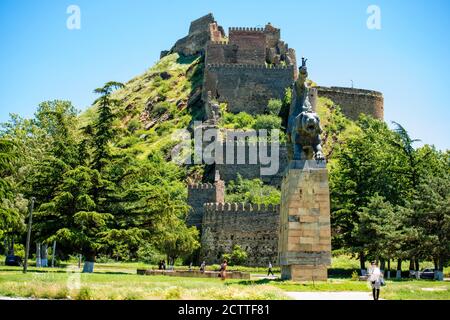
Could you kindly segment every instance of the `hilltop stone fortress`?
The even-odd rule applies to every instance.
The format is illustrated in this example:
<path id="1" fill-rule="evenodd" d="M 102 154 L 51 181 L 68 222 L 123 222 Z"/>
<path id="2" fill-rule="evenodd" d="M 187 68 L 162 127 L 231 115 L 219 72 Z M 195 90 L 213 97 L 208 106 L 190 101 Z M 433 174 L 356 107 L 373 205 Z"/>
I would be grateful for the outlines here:
<path id="1" fill-rule="evenodd" d="M 281 30 L 268 23 L 264 28 L 251 28 L 235 27 L 229 28 L 227 36 L 223 27 L 216 22 L 211 13 L 192 22 L 187 36 L 177 41 L 170 51 L 161 51 L 161 57 L 174 52 L 187 56 L 201 54 L 204 58 L 204 76 L 201 96 L 206 109 L 211 109 L 211 99 L 220 102 L 227 102 L 227 111 L 235 113 L 243 111 L 253 115 L 264 114 L 269 99 L 283 99 L 286 90 L 298 77 L 296 53 L 281 38 Z M 280 146 L 280 166 L 277 175 L 265 176 L 260 175 L 260 164 L 239 164 L 235 161 L 231 164 L 218 164 L 208 165 L 209 175 L 204 178 L 209 183 L 189 184 L 188 189 L 188 204 L 192 207 L 187 220 L 188 225 L 193 225 L 201 230 L 201 250 L 199 259 L 211 264 L 219 262 L 222 254 L 231 252 L 233 245 L 237 244 L 247 251 L 248 255 L 247 265 L 265 265 L 278 262 L 278 242 L 280 211 L 280 205 L 264 205 L 225 203 L 225 187 L 228 182 L 235 179 L 238 174 L 247 179 L 260 178 L 266 183 L 279 187 L 288 162 L 286 148 Z M 326 97 L 341 107 L 343 114 L 351 119 L 357 119 L 361 112 L 383 120 L 383 96 L 380 92 L 353 88 L 316 86 L 310 89 L 310 100 L 314 101 L 319 97 Z M 247 143 L 245 153 L 251 152 Z M 210 122 L 214 128 L 214 121 Z"/>

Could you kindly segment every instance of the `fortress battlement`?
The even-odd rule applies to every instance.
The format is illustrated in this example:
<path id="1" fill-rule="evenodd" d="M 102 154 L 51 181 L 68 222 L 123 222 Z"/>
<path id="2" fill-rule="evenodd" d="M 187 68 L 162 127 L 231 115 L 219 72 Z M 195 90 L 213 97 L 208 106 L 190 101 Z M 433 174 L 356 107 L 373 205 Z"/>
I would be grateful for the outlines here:
<path id="1" fill-rule="evenodd" d="M 229 33 L 236 32 L 236 31 L 241 32 L 258 33 L 264 33 L 265 29 L 263 28 L 244 27 L 243 27 L 230 27 L 229 29 Z"/>
<path id="2" fill-rule="evenodd" d="M 331 100 L 336 104 L 340 106 L 343 113 L 345 115 L 351 119 L 356 120 L 362 112 L 363 114 L 369 115 L 377 119 L 384 120 L 384 101 L 383 94 L 380 92 L 372 90 L 344 87 L 327 87 L 317 86 L 316 88 L 319 97 L 325 97 Z"/>
<path id="3" fill-rule="evenodd" d="M 272 213 L 275 212 L 279 212 L 280 206 L 276 205 L 268 204 L 270 205 L 261 204 L 239 203 L 221 203 L 215 202 L 217 203 L 205 203 L 204 206 L 206 214 L 212 214 L 223 213 L 225 214 L 229 212 L 235 213 L 238 212 L 255 212 L 259 213 L 268 212 Z"/>
<path id="4" fill-rule="evenodd" d="M 294 65 L 278 65 L 256 64 L 236 64 L 218 63 L 214 63 L 212 64 L 207 64 L 207 68 L 210 69 L 270 69 L 285 70 L 289 70 L 294 69 Z"/>
<path id="5" fill-rule="evenodd" d="M 216 186 L 210 183 L 192 183 L 194 184 L 189 184 L 188 187 L 190 189 L 214 189 L 215 187 Z"/>
<path id="6" fill-rule="evenodd" d="M 349 94 L 360 95 L 367 95 L 376 97 L 383 98 L 383 94 L 380 92 L 373 90 L 346 87 L 332 86 L 331 87 L 317 86 L 317 90 L 324 92 L 328 91 L 329 92 L 336 92 Z"/>
<path id="7" fill-rule="evenodd" d="M 229 44 L 228 40 L 219 40 L 221 41 L 217 40 L 218 41 L 214 40 L 210 40 L 212 41 L 209 41 L 208 45 L 227 45 Z"/>

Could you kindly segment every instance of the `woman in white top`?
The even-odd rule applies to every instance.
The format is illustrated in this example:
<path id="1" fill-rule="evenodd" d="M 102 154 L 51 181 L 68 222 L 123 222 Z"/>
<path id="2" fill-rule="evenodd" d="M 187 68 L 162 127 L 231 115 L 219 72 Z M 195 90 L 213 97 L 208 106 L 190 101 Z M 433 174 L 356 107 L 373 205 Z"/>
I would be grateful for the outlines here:
<path id="1" fill-rule="evenodd" d="M 368 280 L 370 281 L 374 300 L 378 300 L 380 291 L 381 284 L 383 280 L 383 275 L 376 262 L 374 260 L 372 263 L 371 269 L 369 269 L 369 276 Z"/>

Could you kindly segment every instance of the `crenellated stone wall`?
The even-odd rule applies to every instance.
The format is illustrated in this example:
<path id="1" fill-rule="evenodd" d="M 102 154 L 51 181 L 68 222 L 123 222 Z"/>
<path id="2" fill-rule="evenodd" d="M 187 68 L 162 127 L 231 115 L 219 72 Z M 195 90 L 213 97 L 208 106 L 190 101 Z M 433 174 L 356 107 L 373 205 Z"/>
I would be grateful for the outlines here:
<path id="1" fill-rule="evenodd" d="M 384 120 L 384 101 L 383 94 L 377 91 L 361 89 L 342 87 L 325 87 L 319 86 L 316 87 L 319 97 L 324 97 L 328 98 L 341 107 L 341 109 L 344 115 L 353 120 L 357 120 L 360 114 L 363 113 L 371 116 L 377 119 Z"/>
<path id="2" fill-rule="evenodd" d="M 229 43 L 237 48 L 236 55 L 236 63 L 241 64 L 265 64 L 266 60 L 266 36 L 263 28 L 229 28 Z M 207 61 L 207 63 L 214 63 L 211 61 Z"/>
<path id="3" fill-rule="evenodd" d="M 203 87 L 203 99 L 207 99 L 207 92 L 210 91 L 215 98 L 220 102 L 227 102 L 228 111 L 235 113 L 244 111 L 250 114 L 261 114 L 265 112 L 269 99 L 283 99 L 286 88 L 290 86 L 294 79 L 294 66 L 277 66 L 269 67 L 264 64 L 258 65 L 244 64 L 208 64 L 205 68 Z"/>
<path id="4" fill-rule="evenodd" d="M 224 202 L 225 186 L 223 181 L 219 180 L 214 183 L 190 184 L 188 186 L 188 204 L 191 208 L 188 214 L 186 222 L 188 226 L 195 226 L 201 230 L 202 221 L 204 213 L 204 204 L 212 202 Z"/>
<path id="5" fill-rule="evenodd" d="M 202 226 L 201 249 L 201 259 L 206 261 L 208 264 L 219 263 L 223 253 L 231 253 L 232 249 L 234 245 L 239 245 L 248 253 L 248 258 L 245 265 L 256 266 L 264 266 L 271 262 L 274 264 L 277 262 L 279 214 L 280 209 L 279 205 L 260 205 L 229 203 L 208 203 L 204 205 L 204 214 Z"/>

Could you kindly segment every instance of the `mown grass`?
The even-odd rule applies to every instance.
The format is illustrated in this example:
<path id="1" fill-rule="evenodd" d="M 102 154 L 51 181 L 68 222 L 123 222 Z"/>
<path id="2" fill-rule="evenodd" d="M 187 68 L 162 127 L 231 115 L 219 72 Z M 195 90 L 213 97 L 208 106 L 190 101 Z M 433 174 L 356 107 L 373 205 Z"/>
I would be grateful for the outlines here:
<path id="1" fill-rule="evenodd" d="M 104 273 L 84 274 L 68 272 L 53 272 L 41 273 L 31 272 L 24 274 L 18 271 L 0 271 L 0 295 L 14 297 L 44 298 L 51 299 L 80 299 L 84 300 L 97 299 L 119 300 L 130 299 L 134 300 L 145 299 L 251 299 L 259 300 L 274 299 L 287 299 L 282 290 L 273 286 L 262 284 L 240 285 L 238 280 L 230 280 L 222 281 L 218 279 L 189 278 L 158 276 L 144 276 L 129 274 L 114 274 Z"/>
<path id="2" fill-rule="evenodd" d="M 136 275 L 136 268 L 157 268 L 157 266 L 134 262 L 124 263 L 96 263 L 94 274 L 82 274 L 75 264 L 63 263 L 57 268 L 35 268 L 32 260 L 28 274 L 22 274 L 22 268 L 16 267 L 0 266 L 0 296 L 21 297 L 49 299 L 80 299 L 84 300 L 95 299 L 121 300 L 128 299 L 134 300 L 147 299 L 289 299 L 283 292 L 294 291 L 306 292 L 317 291 L 323 292 L 370 291 L 367 281 L 355 281 L 348 278 L 331 278 L 327 281 L 303 282 L 282 281 L 278 279 L 260 279 L 266 272 L 266 268 L 233 266 L 229 269 L 252 273 L 252 280 L 228 280 L 224 282 L 218 279 L 170 277 L 166 276 L 146 276 Z M 381 298 L 386 299 L 450 299 L 450 282 L 405 279 L 400 281 L 394 280 L 386 280 L 387 285 L 382 289 Z M 340 270 L 357 269 L 359 265 L 358 261 L 350 259 L 346 256 L 334 257 L 332 267 Z M 218 270 L 218 265 L 209 265 L 208 270 Z M 176 266 L 175 269 L 186 269 L 186 266 Z M 279 276 L 279 268 L 274 268 L 275 274 Z"/>

